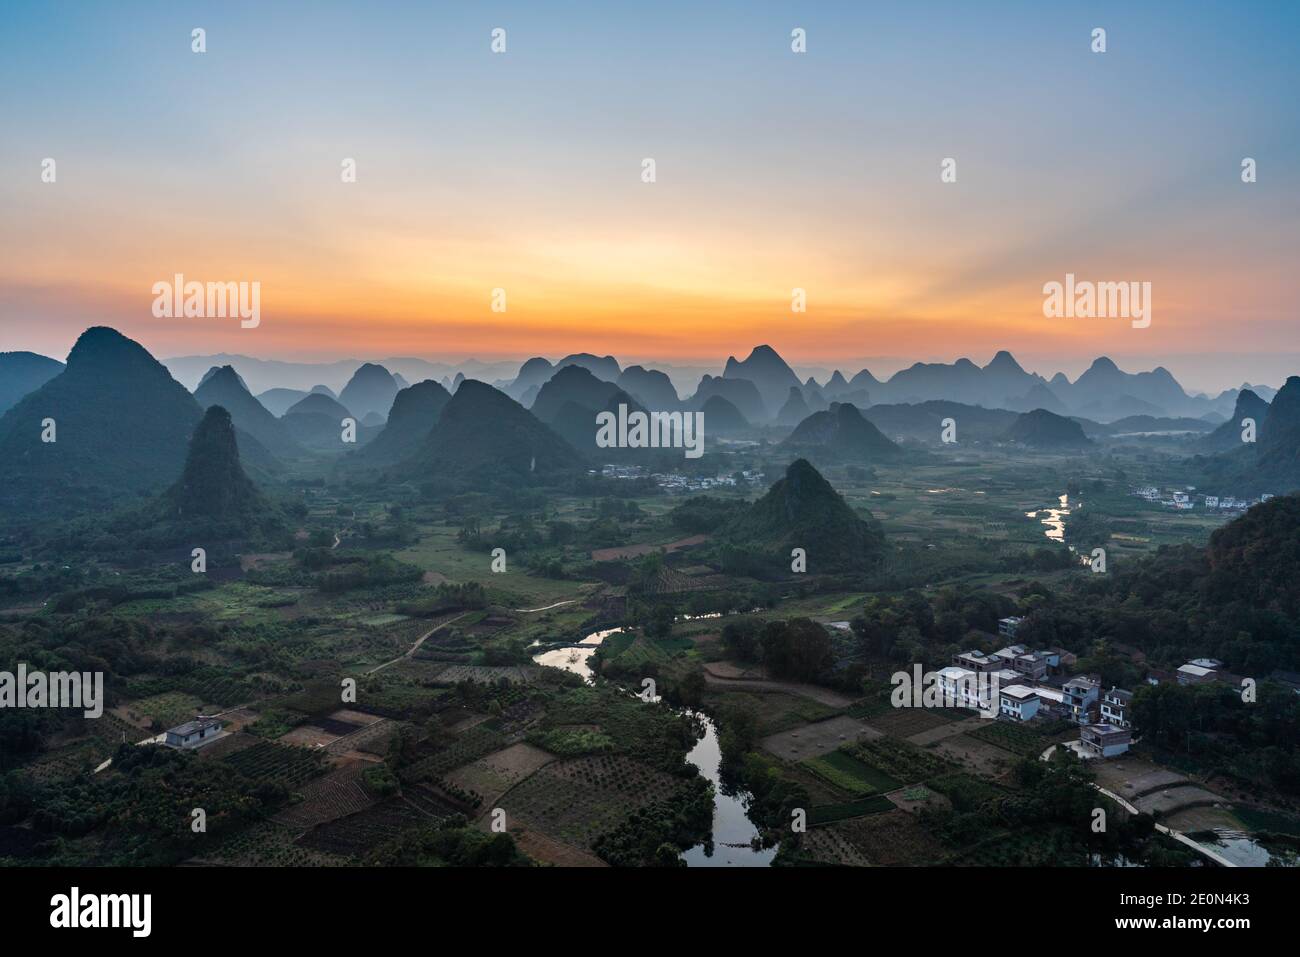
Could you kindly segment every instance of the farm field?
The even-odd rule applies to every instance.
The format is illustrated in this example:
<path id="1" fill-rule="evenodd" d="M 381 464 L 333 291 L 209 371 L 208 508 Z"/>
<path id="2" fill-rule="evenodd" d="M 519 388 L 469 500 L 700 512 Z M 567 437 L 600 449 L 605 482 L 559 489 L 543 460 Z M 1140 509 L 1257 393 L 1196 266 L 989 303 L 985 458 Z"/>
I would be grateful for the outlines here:
<path id="1" fill-rule="evenodd" d="M 560 761 L 546 765 L 509 791 L 501 801 L 509 822 L 512 818 L 561 842 L 589 850 L 601 835 L 613 829 L 631 810 L 667 798 L 683 786 L 680 780 L 623 755 L 606 755 Z"/>

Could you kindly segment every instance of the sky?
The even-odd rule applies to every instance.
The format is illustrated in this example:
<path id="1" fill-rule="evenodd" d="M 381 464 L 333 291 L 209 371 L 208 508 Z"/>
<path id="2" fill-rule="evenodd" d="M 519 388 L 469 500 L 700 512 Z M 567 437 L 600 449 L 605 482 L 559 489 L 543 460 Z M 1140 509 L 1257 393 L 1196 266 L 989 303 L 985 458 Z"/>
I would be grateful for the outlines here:
<path id="1" fill-rule="evenodd" d="M 584 351 L 638 361 L 716 364 L 766 342 L 796 365 L 855 370 L 868 363 L 988 358 L 1006 347 L 1033 371 L 1076 373 L 1104 353 L 1131 370 L 1165 364 L 1187 385 L 1208 390 L 1300 374 L 1300 241 L 1300 59 L 1293 55 L 1300 3 L 524 3 L 6 3 L 0 38 L 0 350 L 26 349 L 62 358 L 85 326 L 111 324 L 161 357 L 224 352 L 303 361 L 410 354 L 435 360 L 519 358 Z M 1151 323 L 1043 316 L 1043 286 L 1070 273 L 1083 280 L 1151 282 Z M 260 283 L 261 323 L 244 329 L 236 318 L 155 318 L 153 285 L 179 274 L 188 280 Z M 1241 182 L 1243 157 L 1257 161 L 1257 183 Z M 792 29 L 806 30 L 807 53 L 791 52 Z M 1091 52 L 1093 28 L 1106 29 L 1106 53 Z M 940 182 L 941 161 L 956 160 L 956 182 Z M 191 52 L 193 28 L 206 30 L 206 53 Z M 807 312 L 791 311 L 793 289 L 806 289 Z M 491 52 L 493 29 L 505 29 L 506 53 Z M 356 160 L 356 182 L 342 182 L 343 160 Z M 56 182 L 42 182 L 44 159 L 55 159 Z M 656 180 L 642 182 L 643 159 L 654 158 Z M 505 312 L 492 311 L 494 289 L 505 290 Z"/>

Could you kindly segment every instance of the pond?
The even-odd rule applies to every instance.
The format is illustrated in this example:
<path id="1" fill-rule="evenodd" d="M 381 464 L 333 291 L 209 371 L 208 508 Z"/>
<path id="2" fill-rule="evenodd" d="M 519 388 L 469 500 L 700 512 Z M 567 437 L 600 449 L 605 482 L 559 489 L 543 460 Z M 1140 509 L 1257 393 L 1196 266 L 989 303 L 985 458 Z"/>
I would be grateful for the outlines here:
<path id="1" fill-rule="evenodd" d="M 688 866 L 703 867 L 728 866 L 768 867 L 776 854 L 776 848 L 756 849 L 751 843 L 758 835 L 757 829 L 748 817 L 747 810 L 750 796 L 747 792 L 729 793 L 722 783 L 720 772 L 721 755 L 716 726 L 712 718 L 704 712 L 686 711 L 698 719 L 704 727 L 704 734 L 686 757 L 715 788 L 713 823 L 709 842 L 696 846 L 683 853 Z M 593 632 L 576 646 L 555 649 L 537 654 L 531 659 L 538 665 L 556 667 L 580 675 L 590 684 L 594 679 L 589 660 L 599 645 L 609 636 L 623 631 L 622 627 Z"/>
<path id="2" fill-rule="evenodd" d="M 1256 836 L 1241 831 L 1224 828 L 1214 828 L 1212 832 L 1199 832 L 1187 836 L 1221 855 L 1239 866 L 1250 867 L 1276 866 L 1293 867 L 1300 865 L 1300 858 L 1294 848 L 1264 843 Z"/>

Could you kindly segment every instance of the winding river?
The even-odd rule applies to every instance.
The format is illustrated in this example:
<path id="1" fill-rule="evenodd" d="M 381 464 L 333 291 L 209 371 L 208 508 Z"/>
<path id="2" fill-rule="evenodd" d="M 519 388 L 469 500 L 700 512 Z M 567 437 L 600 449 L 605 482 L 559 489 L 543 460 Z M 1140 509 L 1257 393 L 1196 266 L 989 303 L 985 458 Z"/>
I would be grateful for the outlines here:
<path id="1" fill-rule="evenodd" d="M 713 784 L 715 797 L 711 838 L 708 843 L 698 845 L 683 853 L 689 867 L 733 866 L 768 867 L 776 854 L 776 848 L 756 849 L 751 843 L 759 834 L 747 814 L 748 792 L 727 793 L 721 780 L 720 769 L 721 755 L 716 726 L 712 718 L 705 712 L 691 712 L 704 726 L 704 734 L 685 758 L 697 767 L 702 775 Z M 599 645 L 609 636 L 624 631 L 620 627 L 593 632 L 575 646 L 549 650 L 535 655 L 532 660 L 539 665 L 559 668 L 581 676 L 589 683 L 595 682 L 589 661 Z"/>

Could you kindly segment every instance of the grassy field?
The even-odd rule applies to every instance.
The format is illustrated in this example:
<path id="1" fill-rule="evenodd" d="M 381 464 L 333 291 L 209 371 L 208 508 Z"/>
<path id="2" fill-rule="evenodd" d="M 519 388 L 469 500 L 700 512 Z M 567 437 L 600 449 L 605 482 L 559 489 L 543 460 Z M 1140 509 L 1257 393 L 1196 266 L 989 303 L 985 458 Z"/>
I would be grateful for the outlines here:
<path id="1" fill-rule="evenodd" d="M 419 543 L 394 552 L 396 558 L 437 574 L 452 582 L 478 581 L 488 588 L 491 599 L 510 607 L 537 608 L 568 600 L 581 600 L 591 589 L 594 583 L 541 578 L 529 575 L 523 565 L 512 563 L 507 553 L 505 572 L 494 573 L 491 567 L 492 559 L 490 553 L 472 551 L 461 546 L 455 539 L 459 529 L 443 525 L 422 527 Z"/>

